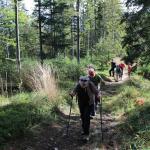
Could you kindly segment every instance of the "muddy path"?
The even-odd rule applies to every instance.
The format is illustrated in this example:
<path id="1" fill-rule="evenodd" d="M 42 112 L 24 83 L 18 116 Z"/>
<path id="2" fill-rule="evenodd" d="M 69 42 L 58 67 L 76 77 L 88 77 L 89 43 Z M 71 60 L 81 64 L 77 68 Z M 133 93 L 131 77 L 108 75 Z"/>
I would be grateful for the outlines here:
<path id="1" fill-rule="evenodd" d="M 67 137 L 66 134 L 67 124 L 69 111 L 68 107 L 65 111 L 61 110 L 58 111 L 59 121 L 60 122 L 50 123 L 45 123 L 35 126 L 32 130 L 32 134 L 27 135 L 23 138 L 12 141 L 7 148 L 7 150 L 102 150 L 100 149 L 109 150 L 120 149 L 121 135 L 119 131 L 118 130 L 118 126 L 120 123 L 120 121 L 114 117 L 111 113 L 112 112 L 107 112 L 103 111 L 102 116 L 102 133 L 101 130 L 101 123 L 99 109 L 98 110 L 96 116 L 91 120 L 90 141 L 86 143 L 85 143 L 80 139 L 82 139 L 81 132 L 81 121 L 79 115 L 80 114 L 76 112 L 72 112 L 71 117 L 69 129 L 69 134 Z M 103 100 L 105 100 L 105 96 L 115 96 L 117 88 L 121 85 L 128 80 L 127 73 L 125 72 L 124 76 L 122 81 L 116 82 L 112 82 L 108 83 L 104 86 L 102 90 Z M 102 141 L 101 137 L 103 131 L 103 141 Z"/>

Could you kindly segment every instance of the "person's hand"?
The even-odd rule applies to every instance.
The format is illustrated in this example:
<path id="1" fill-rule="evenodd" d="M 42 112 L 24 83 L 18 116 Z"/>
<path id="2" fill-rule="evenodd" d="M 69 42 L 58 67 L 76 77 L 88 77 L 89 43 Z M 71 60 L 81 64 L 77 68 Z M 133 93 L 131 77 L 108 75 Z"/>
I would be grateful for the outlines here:
<path id="1" fill-rule="evenodd" d="M 97 95 L 97 99 L 100 99 L 100 95 Z"/>
<path id="2" fill-rule="evenodd" d="M 73 92 L 70 92 L 69 94 L 72 98 L 75 94 Z"/>
<path id="3" fill-rule="evenodd" d="M 99 92 L 97 96 L 98 99 L 102 98 L 101 97 L 101 92 Z"/>

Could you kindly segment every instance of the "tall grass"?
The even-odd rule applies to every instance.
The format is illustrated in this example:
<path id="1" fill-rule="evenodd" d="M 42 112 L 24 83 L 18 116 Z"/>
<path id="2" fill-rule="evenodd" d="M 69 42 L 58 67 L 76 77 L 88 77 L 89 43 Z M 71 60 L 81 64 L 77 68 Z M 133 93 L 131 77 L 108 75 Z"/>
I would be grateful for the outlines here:
<path id="1" fill-rule="evenodd" d="M 56 80 L 54 75 L 54 71 L 52 67 L 46 65 L 42 66 L 39 64 L 36 65 L 31 69 L 26 70 L 26 72 L 24 72 L 23 77 L 24 82 L 26 85 L 28 87 L 34 91 L 39 92 L 42 94 L 43 94 L 47 95 L 50 100 L 54 98 L 58 95 L 58 88 Z"/>

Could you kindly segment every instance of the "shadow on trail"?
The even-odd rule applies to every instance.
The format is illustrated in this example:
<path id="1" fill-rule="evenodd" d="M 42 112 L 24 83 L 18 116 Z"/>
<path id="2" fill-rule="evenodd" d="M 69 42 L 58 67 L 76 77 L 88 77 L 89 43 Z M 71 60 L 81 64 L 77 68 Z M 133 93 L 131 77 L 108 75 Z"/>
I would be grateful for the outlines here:
<path id="1" fill-rule="evenodd" d="M 12 141 L 8 143 L 3 150 L 57 150 L 55 149 L 62 150 L 80 150 L 82 146 L 86 147 L 84 146 L 87 145 L 80 140 L 81 136 L 81 127 L 80 120 L 79 116 L 71 116 L 69 131 L 69 135 L 67 137 L 66 134 L 67 128 L 67 124 L 69 116 L 67 115 L 66 115 L 58 109 L 57 108 L 56 113 L 59 118 L 59 122 L 50 121 L 49 124 L 47 121 L 40 124 L 36 124 L 31 128 L 30 129 L 31 133 L 24 136 L 24 133 L 23 135 L 21 131 L 20 134 L 22 134 L 22 137 L 20 138 L 13 139 Z M 19 108 L 26 107 L 24 106 L 18 106 L 18 108 L 20 110 Z M 23 119 L 23 117 L 19 116 L 19 117 Z M 85 148 L 86 150 L 88 149 L 86 148 Z"/>
<path id="2" fill-rule="evenodd" d="M 39 113 L 36 107 L 33 105 L 29 103 L 23 103 L 19 104 L 15 103 L 17 104 L 8 104 L 10 105 L 0 107 L 0 144 L 1 142 L 0 146 L 4 144 L 10 140 L 16 138 L 24 136 L 28 130 L 28 128 L 38 123 L 42 118 L 42 117 Z"/>

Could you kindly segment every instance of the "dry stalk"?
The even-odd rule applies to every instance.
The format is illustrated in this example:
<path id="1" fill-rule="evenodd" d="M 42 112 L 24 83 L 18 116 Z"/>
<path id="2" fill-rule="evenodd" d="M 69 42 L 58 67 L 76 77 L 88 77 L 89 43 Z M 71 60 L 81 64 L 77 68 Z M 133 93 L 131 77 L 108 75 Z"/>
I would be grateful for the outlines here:
<path id="1" fill-rule="evenodd" d="M 54 75 L 53 71 L 54 72 L 52 67 L 47 67 L 49 66 L 45 65 L 42 66 L 38 64 L 39 65 L 37 65 L 33 68 L 35 69 L 29 70 L 24 74 L 24 81 L 27 86 L 34 91 L 40 92 L 47 95 L 50 100 L 57 96 L 58 92 L 58 88 L 56 80 L 54 76 Z"/>

